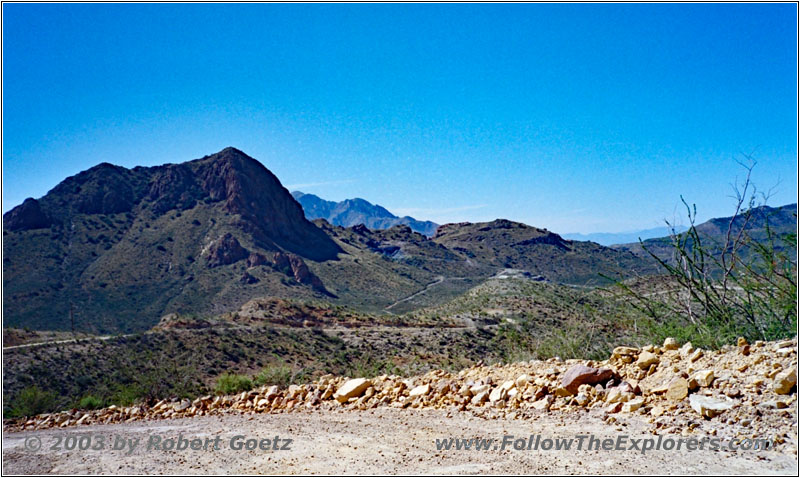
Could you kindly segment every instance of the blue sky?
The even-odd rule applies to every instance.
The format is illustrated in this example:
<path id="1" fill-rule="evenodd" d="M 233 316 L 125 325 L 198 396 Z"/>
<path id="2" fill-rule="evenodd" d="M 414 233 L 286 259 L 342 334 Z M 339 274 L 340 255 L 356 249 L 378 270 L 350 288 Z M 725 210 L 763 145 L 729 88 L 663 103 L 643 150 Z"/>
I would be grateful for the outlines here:
<path id="1" fill-rule="evenodd" d="M 234 145 L 264 163 L 287 186 L 334 200 L 359 196 L 400 213 L 441 222 L 509 218 L 560 232 L 613 232 L 657 226 L 679 213 L 679 194 L 696 203 L 701 220 L 731 213 L 730 183 L 743 172 L 734 160 L 751 151 L 759 162 L 753 174 L 757 187 L 773 189 L 772 206 L 797 201 L 797 13 L 795 4 L 665 5 L 580 4 L 440 5 L 208 5 L 105 5 L 3 4 L 3 211 L 30 197 L 40 197 L 65 177 L 104 161 L 129 167 L 186 161 Z"/>

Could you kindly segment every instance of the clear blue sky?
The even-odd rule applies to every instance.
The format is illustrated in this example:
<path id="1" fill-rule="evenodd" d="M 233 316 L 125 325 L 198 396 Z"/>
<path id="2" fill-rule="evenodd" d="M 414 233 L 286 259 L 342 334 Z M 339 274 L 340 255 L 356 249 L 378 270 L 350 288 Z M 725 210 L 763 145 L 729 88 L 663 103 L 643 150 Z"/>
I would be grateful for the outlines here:
<path id="1" fill-rule="evenodd" d="M 360 196 L 396 212 L 441 222 L 509 218 L 560 232 L 615 232 L 656 226 L 674 215 L 681 194 L 697 204 L 701 219 L 731 213 L 730 184 L 741 171 L 734 161 L 743 152 L 756 152 L 755 184 L 765 189 L 776 186 L 771 205 L 795 202 L 797 195 L 797 13 L 795 4 L 667 5 L 516 4 L 506 5 L 99 5 L 3 4 L 3 211 L 30 197 L 40 197 L 65 177 L 104 161 L 129 167 L 191 160 L 233 145 L 262 161 L 287 186 L 334 200 Z"/>

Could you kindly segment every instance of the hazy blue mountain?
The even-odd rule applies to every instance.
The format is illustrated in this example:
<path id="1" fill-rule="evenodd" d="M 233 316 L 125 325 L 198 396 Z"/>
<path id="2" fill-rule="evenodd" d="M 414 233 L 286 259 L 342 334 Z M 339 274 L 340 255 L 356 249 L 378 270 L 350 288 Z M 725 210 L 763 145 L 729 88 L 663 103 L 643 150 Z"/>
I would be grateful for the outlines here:
<path id="1" fill-rule="evenodd" d="M 421 221 L 408 216 L 398 217 L 379 205 L 373 204 L 361 198 L 347 199 L 340 202 L 329 201 L 312 194 L 295 191 L 291 194 L 302 206 L 307 219 L 312 220 L 322 218 L 334 225 L 349 227 L 361 224 L 372 230 L 386 229 L 399 224 L 408 226 L 414 231 L 430 237 L 436 232 L 438 224 L 428 221 Z"/>
<path id="2" fill-rule="evenodd" d="M 607 246 L 619 244 L 634 243 L 638 242 L 640 238 L 643 240 L 668 236 L 672 232 L 669 227 L 664 226 L 660 227 L 629 232 L 609 233 L 591 233 L 587 234 L 573 233 L 562 234 L 562 237 L 573 240 L 586 241 L 590 241 Z M 676 228 L 677 232 L 684 232 L 687 227 L 680 226 Z"/>
<path id="3" fill-rule="evenodd" d="M 747 237 L 751 240 L 761 244 L 770 241 L 765 227 L 766 223 L 776 239 L 797 232 L 797 203 L 777 207 L 761 206 L 753 209 L 749 220 L 745 225 L 745 215 L 739 214 L 732 223 L 732 237 L 736 237 L 743 226 Z M 728 228 L 731 223 L 732 216 L 731 217 L 713 218 L 695 227 L 703 243 L 713 251 L 719 251 L 724 246 Z M 669 236 L 644 240 L 644 247 L 661 259 L 670 262 L 672 258 L 674 250 Z M 643 248 L 639 241 L 626 244 L 613 245 L 615 249 L 631 252 L 645 259 L 649 254 Z M 796 250 L 796 239 L 793 247 L 782 241 L 775 239 L 775 247 L 779 250 L 788 248 Z M 739 250 L 740 257 L 748 257 L 751 249 L 746 245 Z"/>

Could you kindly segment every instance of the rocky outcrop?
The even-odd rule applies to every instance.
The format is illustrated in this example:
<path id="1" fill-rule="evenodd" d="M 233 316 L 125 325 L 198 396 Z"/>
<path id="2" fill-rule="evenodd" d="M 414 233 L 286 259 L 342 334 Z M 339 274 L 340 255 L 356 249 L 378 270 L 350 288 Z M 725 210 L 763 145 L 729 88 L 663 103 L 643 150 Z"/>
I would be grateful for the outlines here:
<path id="1" fill-rule="evenodd" d="M 247 259 L 247 267 L 249 268 L 258 266 L 263 265 L 269 265 L 270 263 L 266 256 L 258 253 L 251 253 Z"/>
<path id="2" fill-rule="evenodd" d="M 223 236 L 212 243 L 208 250 L 207 262 L 209 268 L 217 267 L 234 263 L 244 259 L 248 256 L 248 252 L 231 233 L 227 233 Z"/>
<path id="3" fill-rule="evenodd" d="M 307 258 L 318 261 L 335 259 L 340 251 L 339 247 L 322 231 L 307 220 L 300 205 L 296 202 L 275 176 L 259 162 L 236 149 L 229 147 L 216 154 L 185 164 L 192 169 L 202 189 L 211 201 L 220 201 L 227 212 L 241 216 L 240 227 L 254 236 L 258 244 L 267 249 L 284 249 Z"/>
<path id="4" fill-rule="evenodd" d="M 51 225 L 51 221 L 42 210 L 39 202 L 32 198 L 28 198 L 20 205 L 14 208 L 5 214 L 3 218 L 4 226 L 4 230 L 13 231 L 46 228 Z"/>
<path id="5" fill-rule="evenodd" d="M 268 266 L 291 277 L 299 283 L 312 286 L 315 289 L 321 292 L 328 293 L 322 282 L 316 275 L 312 273 L 303 259 L 295 254 L 282 252 L 275 252 L 270 255 L 265 255 L 257 253 L 251 253 L 247 258 L 247 267 L 250 268 L 264 265 Z"/>
<path id="6" fill-rule="evenodd" d="M 302 258 L 294 254 L 281 252 L 275 252 L 269 260 L 272 266 L 276 269 L 292 277 L 299 283 L 310 285 L 315 288 L 325 289 L 322 282 L 318 277 L 311 272 Z"/>

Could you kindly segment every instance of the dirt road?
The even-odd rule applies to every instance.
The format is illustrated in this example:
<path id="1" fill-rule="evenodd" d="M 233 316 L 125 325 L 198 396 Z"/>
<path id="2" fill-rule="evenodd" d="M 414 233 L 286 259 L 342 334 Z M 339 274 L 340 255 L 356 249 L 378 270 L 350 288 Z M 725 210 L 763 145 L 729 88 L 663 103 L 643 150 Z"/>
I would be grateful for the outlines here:
<path id="1" fill-rule="evenodd" d="M 365 411 L 305 411 L 297 413 L 212 416 L 47 430 L 3 434 L 3 473 L 8 474 L 93 474 L 98 473 L 131 474 L 538 474 L 580 473 L 585 474 L 796 474 L 798 463 L 796 454 L 779 451 L 650 451 L 644 456 L 637 450 L 615 451 L 591 450 L 560 450 L 518 451 L 513 449 L 481 451 L 437 450 L 436 440 L 450 437 L 493 439 L 499 444 L 506 435 L 527 439 L 532 435 L 554 439 L 593 434 L 598 438 L 614 438 L 624 434 L 633 439 L 652 438 L 649 425 L 641 417 L 631 416 L 617 424 L 605 424 L 598 410 L 579 413 L 553 414 L 542 413 L 531 419 L 481 418 L 468 413 L 447 411 L 379 408 Z M 104 435 L 105 448 L 98 451 L 53 451 L 48 449 L 61 437 L 79 434 Z M 145 450 L 148 441 L 158 435 L 163 442 L 180 436 L 199 444 L 220 437 L 220 450 Z M 270 438 L 269 450 L 232 450 L 230 439 L 237 435 L 259 439 Z M 139 444 L 131 454 L 109 449 L 117 435 L 126 440 L 139 438 Z M 292 439 L 289 450 L 273 450 L 276 435 L 282 448 L 286 439 Z M 26 439 L 29 444 L 42 443 L 42 448 L 35 452 L 26 450 Z M 726 437 L 723 428 L 717 436 Z M 704 433 L 692 434 L 699 439 Z M 676 441 L 681 435 L 671 435 Z"/>

